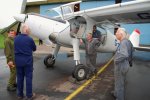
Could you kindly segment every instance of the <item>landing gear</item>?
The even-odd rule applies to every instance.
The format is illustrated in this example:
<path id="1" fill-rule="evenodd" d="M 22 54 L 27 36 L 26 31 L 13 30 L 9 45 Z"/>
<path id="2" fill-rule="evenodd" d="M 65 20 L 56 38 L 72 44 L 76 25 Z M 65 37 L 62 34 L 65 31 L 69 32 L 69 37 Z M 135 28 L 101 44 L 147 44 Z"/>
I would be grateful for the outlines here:
<path id="1" fill-rule="evenodd" d="M 46 66 L 46 67 L 50 68 L 48 67 L 53 67 L 54 63 L 55 65 L 55 60 L 57 56 L 58 52 L 60 48 L 60 45 L 56 45 L 56 46 L 52 54 L 49 54 L 46 58 L 45 56 L 44 63 Z"/>
<path id="2" fill-rule="evenodd" d="M 74 53 L 74 58 L 76 65 L 73 71 L 72 75 L 77 81 L 81 81 L 85 79 L 86 79 L 87 73 L 88 72 L 86 67 L 82 64 L 80 64 L 80 59 L 79 46 L 79 39 L 75 38 L 73 38 L 73 42 L 72 42 Z"/>
<path id="3" fill-rule="evenodd" d="M 72 75 L 77 81 L 81 81 L 85 79 L 86 79 L 87 73 L 88 72 L 86 67 L 82 64 L 78 64 L 80 65 L 76 65 L 74 70 L 72 74 Z"/>
<path id="4" fill-rule="evenodd" d="M 46 58 L 45 56 L 44 62 L 45 66 L 49 68 L 49 67 L 53 67 L 54 63 L 55 65 L 55 60 L 53 55 L 51 54 L 49 54 Z"/>

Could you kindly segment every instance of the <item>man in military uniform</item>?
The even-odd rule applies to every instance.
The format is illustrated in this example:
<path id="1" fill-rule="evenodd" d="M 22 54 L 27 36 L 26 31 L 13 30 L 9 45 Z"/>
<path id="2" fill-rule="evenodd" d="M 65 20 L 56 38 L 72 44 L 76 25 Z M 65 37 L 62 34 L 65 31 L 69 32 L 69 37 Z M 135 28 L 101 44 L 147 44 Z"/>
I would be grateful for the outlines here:
<path id="1" fill-rule="evenodd" d="M 7 89 L 9 91 L 15 91 L 16 89 L 16 68 L 14 58 L 14 39 L 15 35 L 16 35 L 14 30 L 10 30 L 8 33 L 8 37 L 5 39 L 4 44 L 5 46 L 4 51 L 7 61 L 8 67 L 9 65 L 10 73 L 10 77 L 8 82 Z"/>

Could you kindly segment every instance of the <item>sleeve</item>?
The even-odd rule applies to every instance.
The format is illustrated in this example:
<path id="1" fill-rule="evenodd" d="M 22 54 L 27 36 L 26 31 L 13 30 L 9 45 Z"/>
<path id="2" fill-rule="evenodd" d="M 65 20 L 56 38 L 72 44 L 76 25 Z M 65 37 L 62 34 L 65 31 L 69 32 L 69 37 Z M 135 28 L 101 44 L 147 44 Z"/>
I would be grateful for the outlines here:
<path id="1" fill-rule="evenodd" d="M 128 59 L 129 53 L 128 55 L 128 50 L 126 42 L 125 41 L 121 43 L 120 46 L 120 50 L 117 54 L 116 59 L 115 57 L 115 62 L 118 63 L 123 61 L 127 59 Z"/>
<path id="2" fill-rule="evenodd" d="M 87 38 L 82 38 L 83 43 L 85 44 L 87 40 L 85 39 Z"/>
<path id="3" fill-rule="evenodd" d="M 32 40 L 34 39 L 31 39 L 32 49 L 34 51 L 36 51 L 36 46 L 34 41 Z"/>
<path id="4" fill-rule="evenodd" d="M 4 43 L 5 47 L 4 50 L 6 58 L 7 58 L 7 64 L 10 60 L 11 62 L 13 58 L 12 56 L 12 52 L 11 54 L 12 50 L 11 52 L 10 42 L 7 40 L 6 39 Z"/>
<path id="5" fill-rule="evenodd" d="M 100 45 L 100 41 L 98 39 L 94 39 L 94 43 L 92 44 L 94 44 L 94 48 L 97 49 Z"/>
<path id="6" fill-rule="evenodd" d="M 129 44 L 130 48 L 129 46 L 130 50 L 129 48 L 130 51 L 127 53 L 129 53 L 129 57 L 128 60 L 131 67 L 132 65 L 133 55 L 134 49 L 132 44 L 130 40 L 129 39 Z"/>

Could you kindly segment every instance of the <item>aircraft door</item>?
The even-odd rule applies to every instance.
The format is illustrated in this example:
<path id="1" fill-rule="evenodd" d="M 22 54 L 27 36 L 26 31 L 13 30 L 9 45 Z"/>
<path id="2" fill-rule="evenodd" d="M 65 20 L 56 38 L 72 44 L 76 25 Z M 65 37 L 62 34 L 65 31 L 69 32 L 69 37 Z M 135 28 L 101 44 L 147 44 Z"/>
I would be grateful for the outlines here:
<path id="1" fill-rule="evenodd" d="M 107 37 L 107 33 L 106 29 L 103 28 L 99 26 L 97 26 L 97 30 L 99 30 L 101 34 L 101 40 L 100 38 L 102 45 L 106 45 L 105 44 Z"/>
<path id="2" fill-rule="evenodd" d="M 86 22 L 85 19 L 82 17 L 79 16 L 73 19 L 69 20 L 71 28 L 70 26 L 70 36 L 73 38 L 85 38 Z"/>
<path id="3" fill-rule="evenodd" d="M 84 38 L 85 36 L 86 24 L 80 24 L 79 30 L 77 34 L 77 37 L 80 38 Z"/>

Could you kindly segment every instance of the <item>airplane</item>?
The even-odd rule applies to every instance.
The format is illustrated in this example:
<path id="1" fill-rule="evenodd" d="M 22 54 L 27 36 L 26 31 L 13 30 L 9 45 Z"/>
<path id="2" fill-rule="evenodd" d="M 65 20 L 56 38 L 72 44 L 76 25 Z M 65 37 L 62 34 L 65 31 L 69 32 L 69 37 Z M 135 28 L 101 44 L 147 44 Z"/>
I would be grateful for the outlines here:
<path id="1" fill-rule="evenodd" d="M 87 73 L 87 69 L 85 65 L 81 64 L 80 59 L 80 51 L 79 53 L 80 48 L 85 48 L 84 44 L 80 45 L 80 39 L 85 39 L 87 33 L 92 33 L 93 27 L 93 25 L 96 25 L 98 30 L 100 31 L 102 35 L 101 40 L 101 45 L 98 47 L 97 52 L 115 52 L 119 42 L 116 38 L 114 34 L 110 31 L 110 28 L 118 27 L 115 24 L 117 23 L 122 24 L 150 23 L 150 0 L 144 0 L 140 1 L 133 1 L 122 3 L 115 4 L 102 7 L 99 7 L 80 11 L 75 11 L 76 4 L 77 5 L 79 5 L 82 1 L 73 2 L 56 7 L 57 8 L 48 9 L 48 11 L 54 11 L 59 15 L 57 15 L 53 17 L 46 16 L 39 14 L 34 13 L 22 14 L 15 15 L 14 17 L 18 22 L 27 24 L 29 27 L 32 35 L 43 40 L 44 44 L 51 45 L 51 42 L 57 45 L 54 49 L 53 53 L 48 55 L 44 60 L 44 64 L 48 67 L 52 67 L 55 63 L 56 58 L 58 53 L 61 46 L 72 48 L 73 48 L 74 54 L 75 65 L 72 76 L 79 81 L 84 80 L 86 77 Z M 130 39 L 134 47 L 139 47 L 139 37 L 140 35 L 138 30 L 135 30 L 131 35 L 129 39 Z"/>

